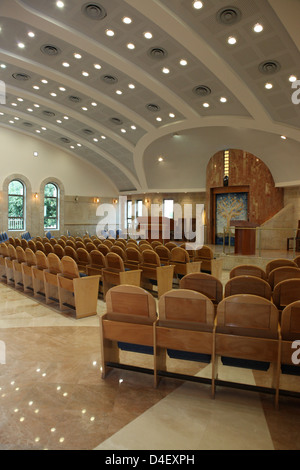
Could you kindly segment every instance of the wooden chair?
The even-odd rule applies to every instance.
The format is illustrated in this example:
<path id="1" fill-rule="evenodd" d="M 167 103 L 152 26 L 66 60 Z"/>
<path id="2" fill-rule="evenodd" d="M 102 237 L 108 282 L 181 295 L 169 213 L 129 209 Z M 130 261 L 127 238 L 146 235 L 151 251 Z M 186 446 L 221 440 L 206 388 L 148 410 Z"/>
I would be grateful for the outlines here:
<path id="1" fill-rule="evenodd" d="M 213 275 L 215 277 L 221 280 L 223 264 L 223 257 L 214 258 L 214 254 L 212 249 L 204 244 L 202 247 L 195 250 L 194 261 L 201 261 L 201 272 Z"/>
<path id="2" fill-rule="evenodd" d="M 93 250 L 93 251 L 89 253 L 90 259 L 90 264 L 86 266 L 86 272 L 89 276 L 94 275 L 98 275 L 102 276 L 102 269 L 106 267 L 107 265 L 105 256 L 99 251 L 97 250 Z"/>
<path id="3" fill-rule="evenodd" d="M 267 263 L 265 271 L 268 279 L 268 277 L 269 275 L 272 270 L 279 267 L 286 266 L 290 266 L 297 267 L 296 263 L 293 261 L 288 259 L 284 259 L 278 258 Z"/>
<path id="4" fill-rule="evenodd" d="M 47 269 L 48 269 L 48 259 L 45 253 L 39 250 L 37 250 L 35 254 L 36 261 L 36 265 L 32 267 L 32 272 L 33 288 L 34 296 L 36 297 L 39 295 L 44 295 L 45 297 L 44 275 L 43 271 Z"/>
<path id="5" fill-rule="evenodd" d="M 54 253 L 54 249 L 53 246 L 49 243 L 45 243 L 44 246 L 44 252 L 47 256 L 50 253 Z"/>
<path id="6" fill-rule="evenodd" d="M 142 257 L 142 253 L 137 249 L 137 245 L 134 246 L 136 247 L 130 246 L 125 249 L 126 256 L 126 260 L 124 263 L 125 268 L 132 269 L 139 269 L 139 265 L 141 264 L 143 259 Z"/>
<path id="7" fill-rule="evenodd" d="M 24 288 L 23 283 L 22 264 L 27 262 L 26 261 L 26 257 L 25 252 L 22 247 L 18 245 L 17 247 L 16 245 L 16 258 L 13 262 L 14 278 L 15 284 L 15 288 Z"/>
<path id="8" fill-rule="evenodd" d="M 258 266 L 254 265 L 242 264 L 244 265 L 239 265 L 235 267 L 230 271 L 230 276 L 229 274 L 230 279 L 236 276 L 241 276 L 246 275 L 255 276 L 262 279 L 267 280 L 267 276 L 264 270 Z"/>
<path id="9" fill-rule="evenodd" d="M 19 246 L 22 247 L 21 240 L 20 238 L 16 237 L 14 241 L 15 243 L 14 242 L 15 247 Z"/>
<path id="10" fill-rule="evenodd" d="M 238 367 L 244 367 L 252 369 L 258 369 L 266 371 L 270 368 L 271 363 L 273 367 L 273 375 L 271 387 L 275 391 L 275 395 L 278 394 L 278 387 L 280 360 L 280 337 L 279 314 L 278 310 L 274 304 L 270 301 L 261 297 L 248 294 L 240 294 L 225 298 L 220 302 L 217 309 L 216 328 L 216 355 L 221 356 L 223 364 Z M 275 405 L 277 402 L 277 396 L 275 396 Z"/>
<path id="11" fill-rule="evenodd" d="M 159 320 L 156 327 L 156 355 L 157 379 L 160 372 L 165 372 L 167 369 L 166 360 L 167 354 L 172 358 L 195 361 L 199 362 L 212 363 L 212 396 L 214 396 L 215 390 L 215 353 L 214 340 L 215 328 L 214 321 L 215 315 L 213 303 L 205 295 L 191 290 L 181 289 L 176 289 L 166 293 L 160 298 L 158 303 L 159 309 Z"/>
<path id="12" fill-rule="evenodd" d="M 56 238 L 52 238 L 48 241 L 54 248 L 54 245 L 58 243 L 57 239 Z"/>
<path id="13" fill-rule="evenodd" d="M 47 257 L 48 263 L 48 268 L 43 271 L 44 281 L 45 295 L 46 303 L 48 304 L 52 302 L 59 302 L 58 287 L 58 283 L 57 274 L 61 273 L 61 261 L 59 257 L 54 253 L 50 253 Z"/>
<path id="14" fill-rule="evenodd" d="M 65 256 L 67 256 L 73 258 L 76 263 L 78 263 L 78 256 L 75 249 L 71 246 L 70 245 L 66 245 L 65 249 L 64 247 Z"/>
<path id="15" fill-rule="evenodd" d="M 166 265 L 170 264 L 171 256 L 171 252 L 168 248 L 161 244 L 162 245 L 157 245 L 154 250 L 158 255 L 160 259 L 161 263 L 161 264 Z"/>
<path id="16" fill-rule="evenodd" d="M 280 360 L 281 366 L 281 374 L 280 379 L 282 378 L 282 374 L 300 375 L 300 354 L 299 350 L 300 346 L 300 301 L 297 301 L 290 304 L 283 310 L 281 320 L 281 336 L 282 340 L 281 345 L 281 356 Z M 279 388 L 278 399 L 279 399 L 281 387 L 281 380 L 279 380 Z"/>
<path id="17" fill-rule="evenodd" d="M 280 282 L 274 287 L 273 294 L 273 301 L 276 306 L 279 310 L 283 310 L 287 306 L 292 303 L 300 299 L 300 279 L 289 279 Z"/>
<path id="18" fill-rule="evenodd" d="M 57 244 L 54 245 L 53 250 L 54 248 L 54 253 L 61 259 L 62 259 L 64 255 L 65 257 L 65 252 L 63 246 L 57 243 Z"/>
<path id="19" fill-rule="evenodd" d="M 139 241 L 138 246 L 141 247 L 143 245 L 147 245 L 148 247 L 152 245 L 151 244 L 148 240 L 144 239 L 143 239 Z"/>
<path id="20" fill-rule="evenodd" d="M 65 248 L 66 244 L 66 241 L 64 239 L 60 238 L 61 239 L 58 239 L 57 243 L 61 246 L 63 247 L 61 248 Z"/>
<path id="21" fill-rule="evenodd" d="M 153 240 L 151 243 L 152 248 L 155 250 L 156 247 L 161 245 L 163 246 L 161 241 L 157 240 Z"/>
<path id="22" fill-rule="evenodd" d="M 75 251 L 76 249 L 76 242 L 72 241 L 74 240 L 68 239 L 66 242 L 66 246 L 71 246 Z"/>
<path id="23" fill-rule="evenodd" d="M 6 271 L 5 258 L 9 257 L 8 246 L 6 243 L 1 243 L 0 246 L 0 254 L 1 252 L 0 259 L 0 277 L 1 281 L 3 281 L 7 282 L 6 277 Z"/>
<path id="24" fill-rule="evenodd" d="M 85 249 L 89 252 L 90 252 L 97 249 L 97 248 L 96 244 L 92 243 L 93 242 L 89 242 L 85 244 Z"/>
<path id="25" fill-rule="evenodd" d="M 228 297 L 232 295 L 241 294 L 250 294 L 260 296 L 269 300 L 271 300 L 272 290 L 268 282 L 260 278 L 253 276 L 243 275 L 245 276 L 236 276 L 229 280 L 225 285 L 224 293 L 224 297 Z"/>
<path id="26" fill-rule="evenodd" d="M 106 298 L 106 294 L 109 289 L 114 286 L 124 284 L 132 285 L 136 286 L 140 286 L 141 280 L 141 269 L 127 270 L 125 271 L 124 263 L 121 257 L 115 253 L 109 252 L 106 256 L 106 262 L 107 266 L 102 269 L 103 292 L 104 298 Z"/>
<path id="27" fill-rule="evenodd" d="M 35 254 L 30 248 L 26 248 L 25 251 L 26 262 L 22 264 L 22 268 L 23 284 L 24 292 L 32 292 L 33 290 L 32 265 L 33 266 L 37 265 L 36 264 L 36 259 Z"/>
<path id="28" fill-rule="evenodd" d="M 160 259 L 158 255 L 152 248 L 148 250 L 144 250 L 142 254 L 142 262 L 140 265 L 140 269 L 142 270 L 141 279 L 141 286 L 152 291 L 156 285 L 157 287 L 157 293 L 159 298 L 166 292 L 172 289 L 174 273 L 174 266 L 172 265 L 161 266 Z"/>
<path id="29" fill-rule="evenodd" d="M 102 243 L 102 244 L 97 247 L 98 251 L 102 253 L 105 257 L 110 251 L 110 248 Z"/>
<path id="30" fill-rule="evenodd" d="M 86 273 L 86 267 L 91 264 L 91 258 L 89 252 L 84 248 L 78 248 L 76 251 L 78 260 L 77 263 L 78 267 L 80 272 Z"/>
<path id="31" fill-rule="evenodd" d="M 166 246 L 171 252 L 173 248 L 177 248 L 179 246 L 174 242 L 168 242 L 163 246 Z"/>
<path id="32" fill-rule="evenodd" d="M 300 278 L 300 269 L 296 267 L 290 266 L 284 266 L 282 267 L 276 268 L 270 272 L 268 279 L 269 285 L 270 285 L 272 290 L 274 289 L 275 285 L 284 280 L 296 278 Z"/>
<path id="33" fill-rule="evenodd" d="M 106 246 L 110 249 L 113 245 L 114 244 L 112 240 L 107 239 L 105 240 L 104 240 L 102 244 L 105 246 Z"/>
<path id="34" fill-rule="evenodd" d="M 125 250 L 119 246 L 113 245 L 110 250 L 110 252 L 111 252 L 118 254 L 123 260 L 125 264 L 127 258 L 126 255 Z"/>
<path id="35" fill-rule="evenodd" d="M 142 243 L 144 244 L 139 244 L 138 247 L 139 251 L 142 253 L 146 250 L 153 250 L 152 246 L 150 244 Z"/>
<path id="36" fill-rule="evenodd" d="M 79 271 L 76 261 L 72 258 L 68 256 L 64 256 L 61 261 L 61 273 L 57 273 L 58 288 L 59 302 L 60 308 L 62 311 L 67 309 L 74 308 L 77 319 L 85 317 L 92 316 L 97 314 L 97 306 L 99 282 L 100 277 L 98 275 L 92 276 L 80 277 Z"/>
<path id="37" fill-rule="evenodd" d="M 174 265 L 174 273 L 179 279 L 187 274 L 196 272 L 200 272 L 201 264 L 199 261 L 195 262 L 190 262 L 189 257 L 187 251 L 180 247 L 176 247 L 171 250 L 171 255 L 170 264 Z M 166 246 L 169 244 L 167 242 Z"/>
<path id="38" fill-rule="evenodd" d="M 112 288 L 107 292 L 106 299 L 106 313 L 100 319 L 100 333 L 102 365 L 101 369 L 102 373 L 102 378 L 106 378 L 109 370 L 115 366 L 120 365 L 120 348 L 130 350 L 139 353 L 147 353 L 153 355 L 153 368 L 155 372 L 155 357 L 154 353 L 155 341 L 155 326 L 157 319 L 155 298 L 141 287 L 128 285 L 121 285 Z M 156 386 L 156 378 L 154 375 L 154 383 Z"/>
<path id="39" fill-rule="evenodd" d="M 42 242 L 38 241 L 35 242 L 36 247 L 36 251 L 40 251 L 45 252 L 44 244 Z"/>
<path id="40" fill-rule="evenodd" d="M 86 245 L 81 241 L 76 241 L 75 243 L 76 247 L 76 251 L 78 248 L 82 248 L 86 249 Z"/>
<path id="41" fill-rule="evenodd" d="M 28 242 L 27 240 L 22 238 L 21 241 L 21 245 L 24 250 L 28 247 Z"/>
<path id="42" fill-rule="evenodd" d="M 12 244 L 8 244 L 8 257 L 5 258 L 5 262 L 6 278 L 7 284 L 10 284 L 15 285 L 14 272 L 13 267 L 13 263 L 17 258 L 16 249 Z"/>
<path id="43" fill-rule="evenodd" d="M 180 281 L 179 285 L 180 289 L 187 289 L 196 291 L 201 293 L 206 296 L 212 301 L 215 306 L 223 299 L 223 285 L 220 280 L 211 275 L 205 273 L 199 272 L 201 273 L 191 273 L 183 277 Z"/>
<path id="44" fill-rule="evenodd" d="M 35 253 L 37 249 L 36 246 L 36 244 L 34 240 L 30 240 L 27 242 L 26 240 L 27 244 L 28 249 L 29 248 Z M 22 246 L 25 251 L 24 245 L 26 244 L 22 243 Z"/>

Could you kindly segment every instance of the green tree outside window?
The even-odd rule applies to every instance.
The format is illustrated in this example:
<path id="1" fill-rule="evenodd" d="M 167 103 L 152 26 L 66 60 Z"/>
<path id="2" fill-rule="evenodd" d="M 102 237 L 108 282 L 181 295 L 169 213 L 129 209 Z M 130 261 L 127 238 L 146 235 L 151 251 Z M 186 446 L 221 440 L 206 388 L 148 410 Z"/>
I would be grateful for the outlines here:
<path id="1" fill-rule="evenodd" d="M 8 230 L 25 230 L 25 222 L 24 218 L 25 208 L 25 189 L 24 185 L 20 180 L 14 180 L 9 183 L 8 189 Z"/>
<path id="2" fill-rule="evenodd" d="M 44 229 L 58 229 L 58 189 L 56 185 L 52 183 L 48 183 L 45 187 L 44 194 Z"/>

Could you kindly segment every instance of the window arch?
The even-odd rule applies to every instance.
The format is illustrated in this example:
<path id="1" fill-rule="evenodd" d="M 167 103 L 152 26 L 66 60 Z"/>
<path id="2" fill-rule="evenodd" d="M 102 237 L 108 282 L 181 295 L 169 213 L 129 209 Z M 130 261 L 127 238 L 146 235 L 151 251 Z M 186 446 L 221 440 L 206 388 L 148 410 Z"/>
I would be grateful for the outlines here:
<path id="1" fill-rule="evenodd" d="M 54 183 L 50 182 L 45 185 L 44 190 L 44 229 L 48 230 L 51 229 L 59 229 L 59 187 Z"/>
<path id="2" fill-rule="evenodd" d="M 24 184 L 21 180 L 15 179 L 10 182 L 8 186 L 8 230 L 18 230 L 25 231 L 25 210 L 26 188 Z"/>

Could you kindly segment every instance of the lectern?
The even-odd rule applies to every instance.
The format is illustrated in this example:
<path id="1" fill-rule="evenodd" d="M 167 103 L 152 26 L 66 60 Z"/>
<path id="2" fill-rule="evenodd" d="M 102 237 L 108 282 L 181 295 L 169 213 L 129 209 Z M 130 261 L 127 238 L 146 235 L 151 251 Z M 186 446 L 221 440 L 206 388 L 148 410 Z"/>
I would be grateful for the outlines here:
<path id="1" fill-rule="evenodd" d="M 235 254 L 248 255 L 254 255 L 256 250 L 256 232 L 255 228 L 259 225 L 257 224 L 246 221 L 238 220 L 231 220 L 230 225 L 235 227 Z"/>

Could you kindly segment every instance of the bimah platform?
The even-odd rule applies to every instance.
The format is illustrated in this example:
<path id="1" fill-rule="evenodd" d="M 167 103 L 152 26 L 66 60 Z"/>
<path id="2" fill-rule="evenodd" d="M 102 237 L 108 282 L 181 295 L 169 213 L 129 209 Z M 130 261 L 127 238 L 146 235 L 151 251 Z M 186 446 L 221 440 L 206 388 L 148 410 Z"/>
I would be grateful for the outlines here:
<path id="1" fill-rule="evenodd" d="M 230 225 L 231 227 L 235 227 L 235 254 L 248 255 L 255 255 L 256 249 L 256 232 L 255 228 L 259 225 L 258 224 L 240 220 L 231 220 Z"/>

